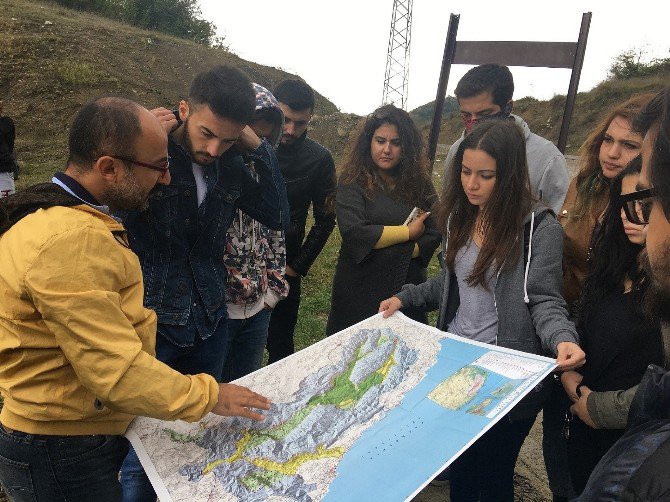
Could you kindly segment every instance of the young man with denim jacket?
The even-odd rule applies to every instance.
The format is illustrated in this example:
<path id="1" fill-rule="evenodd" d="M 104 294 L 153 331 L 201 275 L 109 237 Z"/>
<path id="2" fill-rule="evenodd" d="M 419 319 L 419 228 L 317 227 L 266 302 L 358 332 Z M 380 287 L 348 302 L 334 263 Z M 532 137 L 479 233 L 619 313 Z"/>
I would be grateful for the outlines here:
<path id="1" fill-rule="evenodd" d="M 145 304 L 157 312 L 158 320 L 156 357 L 173 368 L 186 373 L 207 373 L 220 380 L 228 346 L 226 297 L 227 271 L 223 261 L 227 231 L 238 208 L 271 229 L 282 229 L 282 219 L 287 217 L 284 184 L 278 168 L 267 163 L 272 147 L 249 128 L 255 109 L 255 93 L 247 76 L 233 67 L 217 66 L 196 76 L 191 85 L 188 100 L 180 101 L 177 114 L 165 109 L 155 109 L 154 113 L 170 133 L 168 147 L 172 183 L 152 193 L 147 211 L 130 213 L 123 219 L 130 237 L 130 245 L 139 257 L 145 281 Z M 135 454 L 131 450 L 121 470 L 125 501 L 155 500 L 155 494 Z M 258 181 L 250 175 L 237 148 L 231 148 L 238 141 L 254 160 Z"/>

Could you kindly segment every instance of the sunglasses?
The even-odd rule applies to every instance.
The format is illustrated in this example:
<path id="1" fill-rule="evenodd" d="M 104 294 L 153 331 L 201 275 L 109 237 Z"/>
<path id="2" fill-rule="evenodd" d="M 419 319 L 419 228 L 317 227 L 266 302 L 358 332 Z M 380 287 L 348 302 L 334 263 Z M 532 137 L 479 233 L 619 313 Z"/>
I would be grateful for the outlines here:
<path id="1" fill-rule="evenodd" d="M 651 188 L 648 188 L 620 196 L 620 201 L 629 222 L 636 224 L 648 224 L 653 202 L 651 199 L 657 195 L 655 189 Z"/>
<path id="2" fill-rule="evenodd" d="M 161 172 L 163 177 L 168 173 L 169 169 L 170 162 L 169 157 L 163 165 L 158 165 L 141 162 L 135 160 L 131 158 L 120 156 L 110 155 L 108 156 L 118 160 L 150 169 L 156 171 Z"/>

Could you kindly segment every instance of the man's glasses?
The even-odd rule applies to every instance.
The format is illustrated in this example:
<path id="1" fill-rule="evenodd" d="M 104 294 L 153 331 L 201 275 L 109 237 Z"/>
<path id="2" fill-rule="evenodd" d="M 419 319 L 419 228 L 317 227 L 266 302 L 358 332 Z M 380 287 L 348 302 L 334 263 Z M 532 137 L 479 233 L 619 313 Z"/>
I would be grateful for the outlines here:
<path id="1" fill-rule="evenodd" d="M 653 202 L 651 199 L 657 195 L 653 188 L 648 188 L 620 196 L 620 200 L 628 221 L 632 223 L 641 225 L 648 224 Z"/>
<path id="2" fill-rule="evenodd" d="M 163 165 L 158 165 L 146 163 L 134 160 L 134 159 L 122 156 L 108 155 L 111 157 L 118 160 L 150 169 L 156 171 L 161 172 L 163 178 L 169 170 L 169 157 Z"/>

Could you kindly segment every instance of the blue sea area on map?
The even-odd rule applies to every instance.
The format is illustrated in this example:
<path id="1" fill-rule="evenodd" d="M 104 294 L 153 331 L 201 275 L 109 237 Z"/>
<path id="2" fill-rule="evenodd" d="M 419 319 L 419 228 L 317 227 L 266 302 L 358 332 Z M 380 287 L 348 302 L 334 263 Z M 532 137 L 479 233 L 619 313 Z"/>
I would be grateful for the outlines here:
<path id="1" fill-rule="evenodd" d="M 388 413 L 384 419 L 367 429 L 350 450 L 344 455 L 337 468 L 337 478 L 332 482 L 324 501 L 353 500 L 367 500 L 373 493 L 377 499 L 386 501 L 403 500 L 411 494 L 469 442 L 492 419 L 465 412 L 511 380 L 489 371 L 485 383 L 475 398 L 458 410 L 447 409 L 431 400 L 426 396 L 443 381 L 465 366 L 471 364 L 491 349 L 458 342 L 447 338 L 442 340 L 436 363 L 429 369 L 425 378 L 404 397 L 402 404 Z M 498 403 L 499 399 L 486 407 L 486 412 Z"/>

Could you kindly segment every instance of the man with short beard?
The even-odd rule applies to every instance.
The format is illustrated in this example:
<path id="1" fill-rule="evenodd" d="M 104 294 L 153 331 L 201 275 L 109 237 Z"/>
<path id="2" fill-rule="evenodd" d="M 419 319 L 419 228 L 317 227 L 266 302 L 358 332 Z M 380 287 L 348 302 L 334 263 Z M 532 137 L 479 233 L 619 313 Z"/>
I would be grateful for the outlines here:
<path id="1" fill-rule="evenodd" d="M 129 233 L 131 247 L 138 255 L 145 280 L 145 305 L 156 311 L 158 318 L 156 358 L 185 374 L 206 373 L 220 381 L 229 345 L 228 341 L 226 296 L 227 270 L 223 260 L 227 232 L 238 208 L 260 223 L 274 230 L 282 228 L 282 217 L 288 219 L 288 207 L 283 180 L 277 164 L 268 160 L 275 155 L 270 145 L 255 134 L 248 125 L 255 115 L 256 95 L 248 76 L 231 66 L 218 66 L 197 75 L 190 86 L 188 99 L 180 101 L 176 113 L 162 107 L 153 111 L 169 134 L 168 141 L 171 185 L 162 186 L 149 198 L 149 210 L 126 214 L 123 221 Z M 121 471 L 124 501 L 156 501 L 156 495 L 135 453 L 131 449 Z M 238 142 L 253 161 L 258 179 L 251 176 L 240 153 L 233 145 Z"/>
<path id="2" fill-rule="evenodd" d="M 183 375 L 155 359 L 156 314 L 143 306 L 143 280 L 137 256 L 130 249 L 124 227 L 111 214 L 119 210 L 141 210 L 154 186 L 170 184 L 166 134 L 157 118 L 134 102 L 119 98 L 104 98 L 84 106 L 74 119 L 69 138 L 69 156 L 65 172 L 56 173 L 51 183 L 36 185 L 0 200 L 0 391 L 5 400 L 0 416 L 0 485 L 11 500 L 112 502 L 122 500 L 118 472 L 128 447 L 124 432 L 136 414 L 168 420 L 198 421 L 209 412 L 262 419 L 252 408 L 269 409 L 268 400 L 240 386 L 221 384 L 207 374 Z"/>
<path id="3" fill-rule="evenodd" d="M 647 300 L 649 312 L 661 320 L 666 360 L 665 369 L 653 365 L 649 367 L 633 398 L 628 416 L 628 431 L 608 452 L 595 468 L 583 493 L 577 500 L 584 501 L 616 500 L 621 501 L 670 501 L 670 476 L 667 471 L 670 464 L 670 372 L 666 371 L 670 364 L 670 86 L 654 98 L 641 113 L 633 125 L 637 130 L 645 135 L 642 148 L 642 168 L 637 191 L 622 198 L 627 217 L 633 223 L 648 223 L 646 245 L 648 270 L 652 279 L 651 294 Z"/>

